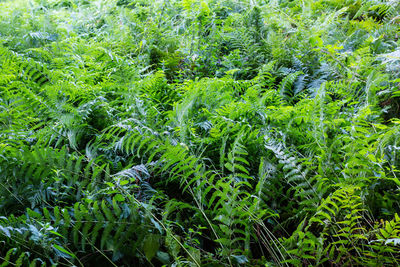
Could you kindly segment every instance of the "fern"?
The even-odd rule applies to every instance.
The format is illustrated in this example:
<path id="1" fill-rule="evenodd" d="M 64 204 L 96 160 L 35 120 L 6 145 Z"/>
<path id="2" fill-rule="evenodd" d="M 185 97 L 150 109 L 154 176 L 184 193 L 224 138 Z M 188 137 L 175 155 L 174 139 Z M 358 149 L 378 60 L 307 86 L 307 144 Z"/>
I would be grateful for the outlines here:
<path id="1" fill-rule="evenodd" d="M 296 86 L 301 89 L 299 90 L 295 90 L 294 88 L 294 84 L 296 80 L 299 76 L 303 74 L 300 70 L 297 72 L 291 73 L 287 76 L 280 82 L 278 91 L 282 98 L 288 103 L 293 103 L 297 100 L 299 96 L 298 95 L 300 92 L 304 87 L 305 86 Z"/>
<path id="2" fill-rule="evenodd" d="M 399 4 L 392 0 L 354 1 L 335 0 L 313 1 L 192 1 L 154 1 L 134 0 L 112 1 L 61 0 L 33 1 L 28 5 L 21 1 L 0 1 L 0 237 L 1 266 L 69 265 L 173 266 L 268 265 L 354 265 L 367 266 L 398 265 L 399 217 L 398 96 L 398 42 Z"/>
<path id="3" fill-rule="evenodd" d="M 290 185 L 294 185 L 292 189 L 295 191 L 295 196 L 300 197 L 302 205 L 309 207 L 311 210 L 315 209 L 321 199 L 322 195 L 325 193 L 323 189 L 322 191 L 319 190 L 323 187 L 318 185 L 318 183 L 323 183 L 323 181 L 318 181 L 313 178 L 307 177 L 307 170 L 303 171 L 301 167 L 298 163 L 295 157 L 289 153 L 285 149 L 283 143 L 276 143 L 273 139 L 269 139 L 266 137 L 265 147 L 273 152 L 278 159 L 280 164 L 283 166 L 282 169 L 284 171 L 286 180 Z M 303 209 L 303 211 L 299 213 L 307 212 L 307 209 Z M 314 206 L 314 208 L 310 207 Z"/>

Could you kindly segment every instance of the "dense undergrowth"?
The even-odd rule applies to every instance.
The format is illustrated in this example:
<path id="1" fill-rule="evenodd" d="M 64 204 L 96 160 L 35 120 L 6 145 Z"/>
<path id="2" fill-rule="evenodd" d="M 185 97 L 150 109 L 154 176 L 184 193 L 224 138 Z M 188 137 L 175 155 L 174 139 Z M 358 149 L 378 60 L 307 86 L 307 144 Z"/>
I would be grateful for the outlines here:
<path id="1" fill-rule="evenodd" d="M 0 4 L 0 261 L 2 266 L 237 266 L 394 266 L 400 264 L 400 183 L 399 176 L 400 128 L 400 3 L 392 0 L 244 0 L 162 0 L 158 1 L 136 0 L 17 0 L 2 0 Z"/>

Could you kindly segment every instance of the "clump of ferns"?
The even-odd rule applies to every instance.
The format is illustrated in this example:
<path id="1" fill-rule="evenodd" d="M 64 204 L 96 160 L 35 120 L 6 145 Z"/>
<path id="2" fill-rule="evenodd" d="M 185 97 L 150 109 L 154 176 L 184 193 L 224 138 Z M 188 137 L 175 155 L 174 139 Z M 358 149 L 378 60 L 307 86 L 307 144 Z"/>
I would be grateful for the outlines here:
<path id="1" fill-rule="evenodd" d="M 277 176 L 281 179 L 280 183 L 282 183 L 283 189 L 281 189 L 284 193 L 283 197 L 291 201 L 296 200 L 297 205 L 294 205 L 296 212 L 290 212 L 286 214 L 286 220 L 284 224 L 290 223 L 292 220 L 297 221 L 302 218 L 303 218 L 314 211 L 321 200 L 329 191 L 329 186 L 326 185 L 327 180 L 318 175 L 316 168 L 311 163 L 308 159 L 303 158 L 301 154 L 287 147 L 284 142 L 279 137 L 282 133 L 272 130 L 267 133 L 264 137 L 265 140 L 264 145 L 267 150 L 271 152 L 276 158 L 276 168 Z"/>

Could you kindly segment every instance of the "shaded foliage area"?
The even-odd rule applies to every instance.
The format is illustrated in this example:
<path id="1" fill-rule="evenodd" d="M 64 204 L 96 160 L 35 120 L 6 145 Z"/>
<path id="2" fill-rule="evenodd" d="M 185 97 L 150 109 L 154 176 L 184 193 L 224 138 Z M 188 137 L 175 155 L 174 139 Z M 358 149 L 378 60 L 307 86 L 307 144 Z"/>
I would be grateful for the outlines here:
<path id="1" fill-rule="evenodd" d="M 273 266 L 384 266 L 398 265 L 400 260 L 399 173 L 400 93 L 399 2 L 388 0 L 306 0 L 302 1 L 166 0 L 155 1 L 133 0 L 26 0 L 6 1 L 0 1 L 0 258 L 2 266 Z"/>

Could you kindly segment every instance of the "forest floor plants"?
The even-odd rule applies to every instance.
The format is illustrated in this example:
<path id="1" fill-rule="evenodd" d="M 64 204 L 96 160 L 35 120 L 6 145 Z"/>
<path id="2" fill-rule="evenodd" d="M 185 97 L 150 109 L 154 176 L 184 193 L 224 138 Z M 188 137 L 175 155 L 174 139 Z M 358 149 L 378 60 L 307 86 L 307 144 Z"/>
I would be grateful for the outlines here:
<path id="1" fill-rule="evenodd" d="M 139 0 L 4 0 L 0 4 L 0 266 L 208 266 L 377 266 L 398 265 L 400 260 L 399 143 L 399 43 L 400 3 L 392 0 L 306 0 L 302 1 L 168 0 L 149 1 Z"/>

